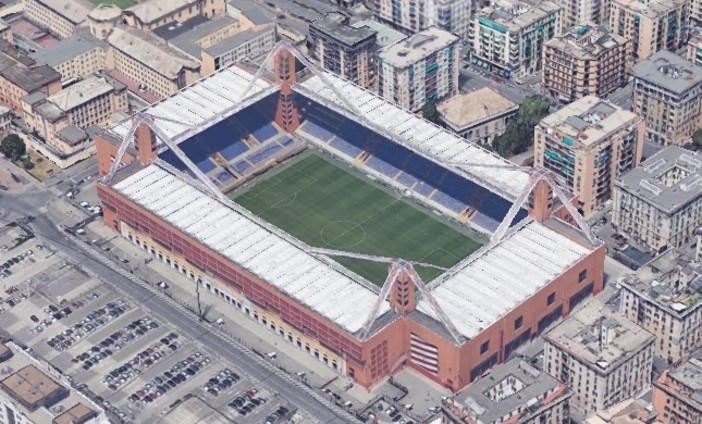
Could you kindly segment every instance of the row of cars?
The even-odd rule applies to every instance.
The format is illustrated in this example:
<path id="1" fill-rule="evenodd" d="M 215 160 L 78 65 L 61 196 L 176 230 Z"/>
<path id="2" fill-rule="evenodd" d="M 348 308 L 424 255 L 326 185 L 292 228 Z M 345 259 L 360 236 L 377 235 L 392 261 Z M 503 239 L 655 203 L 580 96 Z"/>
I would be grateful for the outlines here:
<path id="1" fill-rule="evenodd" d="M 160 324 L 150 318 L 145 316 L 132 322 L 121 329 L 116 331 L 91 347 L 88 351 L 76 356 L 73 360 L 74 363 L 83 361 L 82 369 L 88 370 L 102 361 L 115 352 L 124 348 L 149 332 L 159 328 Z"/>
<path id="2" fill-rule="evenodd" d="M 4 278 L 8 277 L 13 274 L 11 269 L 16 265 L 20 264 L 30 257 L 34 254 L 32 250 L 28 250 L 20 254 L 9 259 L 0 265 L 0 278 Z"/>
<path id="3" fill-rule="evenodd" d="M 232 409 L 238 412 L 240 415 L 245 416 L 252 412 L 267 401 L 265 398 L 259 397 L 256 396 L 259 391 L 252 389 L 246 392 L 241 394 L 233 399 L 228 405 Z"/>
<path id="4" fill-rule="evenodd" d="M 240 376 L 228 368 L 225 368 L 208 380 L 201 388 L 214 397 L 217 397 L 222 392 L 230 388 L 240 380 Z"/>
<path id="5" fill-rule="evenodd" d="M 36 335 L 42 332 L 48 327 L 58 320 L 62 319 L 71 314 L 73 311 L 70 306 L 67 306 L 62 309 L 54 305 L 49 305 L 49 307 L 45 308 L 43 312 L 48 316 L 42 320 L 35 315 L 30 315 L 30 320 L 37 325 L 29 330 L 32 335 Z"/>
<path id="6" fill-rule="evenodd" d="M 208 357 L 203 357 L 201 352 L 196 352 L 183 360 L 173 365 L 169 370 L 154 378 L 148 383 L 128 397 L 129 402 L 139 407 L 144 407 L 199 373 L 205 367 L 213 361 Z"/>
<path id="7" fill-rule="evenodd" d="M 272 413 L 267 416 L 264 421 L 264 424 L 274 424 L 285 419 L 291 411 L 285 406 L 281 406 Z"/>
<path id="8" fill-rule="evenodd" d="M 178 335 L 172 332 L 167 336 L 138 353 L 125 363 L 108 372 L 101 382 L 107 386 L 112 390 L 116 390 L 120 387 L 128 383 L 139 375 L 145 372 L 170 354 L 178 350 L 181 345 L 178 340 Z"/>
<path id="9" fill-rule="evenodd" d="M 66 351 L 73 345 L 125 313 L 133 307 L 121 298 L 115 302 L 109 302 L 104 307 L 95 309 L 82 320 L 66 329 L 62 333 L 55 336 L 48 340 L 47 344 L 54 349 L 60 352 Z"/>

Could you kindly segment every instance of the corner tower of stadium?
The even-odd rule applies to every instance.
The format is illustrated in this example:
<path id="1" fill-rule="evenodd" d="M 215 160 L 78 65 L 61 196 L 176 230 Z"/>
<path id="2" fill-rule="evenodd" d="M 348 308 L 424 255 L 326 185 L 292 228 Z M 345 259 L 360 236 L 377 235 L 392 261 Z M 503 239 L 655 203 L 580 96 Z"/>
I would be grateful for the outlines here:
<path id="1" fill-rule="evenodd" d="M 233 314 L 242 314 L 337 372 L 367 387 L 407 366 L 454 391 L 466 386 L 573 309 L 575 305 L 603 289 L 604 246 L 590 239 L 553 209 L 557 202 L 548 186 L 539 182 L 509 229 L 501 238 L 478 245 L 495 231 L 531 178 L 530 174 L 495 155 L 324 70 L 294 72 L 295 56 L 290 48 L 280 48 L 273 57 L 273 71 L 234 65 L 203 79 L 140 112 L 149 119 L 129 119 L 104 131 L 96 140 L 101 183 L 97 185 L 106 224 L 156 260 L 163 261 L 200 287 L 227 301 Z M 422 226 L 432 224 L 469 234 L 450 249 L 440 242 L 432 254 L 410 259 L 381 249 L 396 238 L 423 246 L 432 240 L 434 230 L 421 232 Z M 360 239 L 370 251 L 355 252 L 399 259 L 387 262 L 387 279 L 379 284 L 334 255 L 331 248 L 352 251 Z M 357 233 L 346 245 L 316 245 L 283 225 L 291 219 L 304 219 L 310 233 L 324 240 Z M 415 218 L 388 231 L 385 224 L 370 226 L 372 220 L 395 206 Z M 426 283 L 418 284 L 420 263 L 436 264 L 453 254 L 457 258 Z M 323 220 L 318 224 L 307 216 L 283 215 L 316 190 L 323 193 L 311 210 L 297 209 Z M 311 156 L 324 162 L 334 177 L 307 177 L 301 164 Z M 343 197 L 354 205 L 326 204 L 324 199 L 351 183 L 365 191 Z M 244 207 L 237 199 L 262 187 L 256 194 L 266 207 Z M 333 205 L 341 223 L 324 221 L 324 209 Z M 378 207 L 362 196 L 372 192 L 374 197 L 392 200 Z M 469 241 L 477 246 L 462 257 L 456 253 Z M 293 189 L 285 198 L 266 199 L 265 195 Z M 341 225 L 332 236 L 325 237 L 326 226 Z M 402 222 L 403 211 L 391 217 Z M 284 216 L 274 225 L 272 217 Z M 269 214 L 277 208 L 282 215 Z"/>

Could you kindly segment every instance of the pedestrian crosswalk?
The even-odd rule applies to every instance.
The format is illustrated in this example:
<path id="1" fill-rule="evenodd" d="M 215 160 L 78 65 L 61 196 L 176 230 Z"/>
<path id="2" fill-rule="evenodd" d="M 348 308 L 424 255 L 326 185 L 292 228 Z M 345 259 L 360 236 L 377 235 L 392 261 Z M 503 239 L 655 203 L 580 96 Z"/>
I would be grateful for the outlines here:
<path id="1" fill-rule="evenodd" d="M 38 209 L 39 214 L 46 214 L 48 211 L 49 210 L 45 207 L 42 207 Z"/>

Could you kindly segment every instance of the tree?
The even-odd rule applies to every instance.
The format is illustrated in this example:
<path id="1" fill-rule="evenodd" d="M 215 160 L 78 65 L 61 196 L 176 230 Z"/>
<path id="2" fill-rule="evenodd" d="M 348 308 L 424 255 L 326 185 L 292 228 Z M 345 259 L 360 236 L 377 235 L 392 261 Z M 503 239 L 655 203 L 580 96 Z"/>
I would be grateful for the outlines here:
<path id="1" fill-rule="evenodd" d="M 22 156 L 26 154 L 26 147 L 22 139 L 18 135 L 14 134 L 10 134 L 3 139 L 0 143 L 0 151 L 7 157 L 14 161 L 18 160 Z"/>
<path id="2" fill-rule="evenodd" d="M 693 143 L 692 147 L 693 149 L 698 150 L 702 149 L 702 129 L 698 129 L 693 133 L 692 137 Z"/>
<path id="3" fill-rule="evenodd" d="M 429 102 L 422 107 L 422 116 L 427 120 L 436 124 L 440 124 L 441 121 L 435 102 Z"/>
<path id="4" fill-rule="evenodd" d="M 505 133 L 494 140 L 492 146 L 501 156 L 506 157 L 524 152 L 532 145 L 534 128 L 549 112 L 550 104 L 547 100 L 539 97 L 527 97 L 520 106 L 515 116 L 508 122 Z"/>

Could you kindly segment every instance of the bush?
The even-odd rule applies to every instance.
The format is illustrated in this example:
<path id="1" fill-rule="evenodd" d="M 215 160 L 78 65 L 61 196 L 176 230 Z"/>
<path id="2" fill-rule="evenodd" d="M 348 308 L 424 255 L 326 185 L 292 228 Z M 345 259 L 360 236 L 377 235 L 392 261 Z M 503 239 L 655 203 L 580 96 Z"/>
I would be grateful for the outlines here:
<path id="1" fill-rule="evenodd" d="M 7 157 L 13 161 L 17 161 L 20 157 L 26 154 L 26 147 L 23 140 L 16 134 L 10 134 L 0 141 L 0 151 Z"/>
<path id="2" fill-rule="evenodd" d="M 543 118 L 549 114 L 550 103 L 545 99 L 538 97 L 527 97 L 520 106 L 515 116 L 508 122 L 505 133 L 494 140 L 492 146 L 497 153 L 504 157 L 507 157 L 521 153 L 527 150 L 533 143 L 534 128 Z"/>

